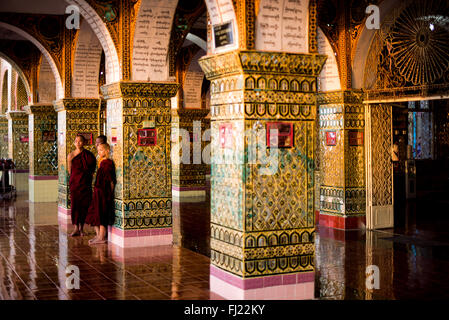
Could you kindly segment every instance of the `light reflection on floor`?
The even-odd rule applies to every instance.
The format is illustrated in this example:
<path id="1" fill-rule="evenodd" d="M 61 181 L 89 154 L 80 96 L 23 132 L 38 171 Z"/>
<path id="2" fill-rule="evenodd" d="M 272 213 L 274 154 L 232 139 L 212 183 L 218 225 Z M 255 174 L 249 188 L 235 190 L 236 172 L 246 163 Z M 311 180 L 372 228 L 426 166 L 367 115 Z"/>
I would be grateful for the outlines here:
<path id="1" fill-rule="evenodd" d="M 24 195 L 20 195 L 15 203 L 2 202 L 0 209 L 0 299 L 62 299 L 187 299 L 191 300 L 221 299 L 221 295 L 211 292 L 209 285 L 209 258 L 201 254 L 175 246 L 121 250 L 109 244 L 91 247 L 86 243 L 93 235 L 81 238 L 69 238 L 64 228 L 58 225 L 56 204 L 34 204 L 27 201 Z M 416 227 L 420 222 L 416 223 L 408 217 L 407 223 L 393 230 L 378 232 L 362 231 L 346 233 L 326 228 L 318 228 L 316 238 L 316 265 L 315 298 L 323 299 L 448 299 L 449 280 L 447 274 L 449 267 L 449 240 L 440 224 L 433 233 L 431 226 L 421 223 L 426 228 L 420 229 Z M 380 289 L 367 291 L 365 270 L 368 265 L 377 265 L 380 270 Z M 80 271 L 80 289 L 67 289 L 66 284 L 66 266 L 76 265 Z M 206 206 L 198 204 L 198 210 L 208 214 Z M 193 210 L 191 205 L 185 210 Z M 416 207 L 412 213 L 416 216 Z"/>

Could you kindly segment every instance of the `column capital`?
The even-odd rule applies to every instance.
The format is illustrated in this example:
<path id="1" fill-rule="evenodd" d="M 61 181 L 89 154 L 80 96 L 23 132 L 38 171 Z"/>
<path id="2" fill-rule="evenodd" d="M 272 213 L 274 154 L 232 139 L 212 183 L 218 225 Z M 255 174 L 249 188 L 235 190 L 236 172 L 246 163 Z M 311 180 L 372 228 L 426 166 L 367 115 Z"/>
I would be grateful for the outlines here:
<path id="1" fill-rule="evenodd" d="M 5 113 L 8 120 L 22 120 L 26 118 L 27 120 L 28 116 L 27 113 L 24 111 L 9 111 Z"/>
<path id="2" fill-rule="evenodd" d="M 210 109 L 190 109 L 180 108 L 178 109 L 173 109 L 171 110 L 172 116 L 176 116 L 194 119 L 201 119 L 208 115 L 210 111 Z"/>
<path id="3" fill-rule="evenodd" d="M 321 71 L 327 58 L 327 55 L 311 54 L 303 54 L 279 52 L 273 52 L 249 50 L 236 50 L 234 51 L 204 57 L 199 60 L 201 66 L 208 79 L 212 80 L 235 74 L 250 73 L 258 73 L 279 74 L 317 77 Z"/>
<path id="4" fill-rule="evenodd" d="M 38 113 L 54 113 L 55 111 L 54 107 L 52 103 L 37 103 L 35 104 L 24 106 L 24 110 L 28 115 Z"/>
<path id="5" fill-rule="evenodd" d="M 359 104 L 363 103 L 364 97 L 364 92 L 361 90 L 352 89 L 350 90 L 343 90 L 324 92 L 319 92 L 317 95 L 317 101 L 318 105 L 335 104 Z"/>
<path id="6" fill-rule="evenodd" d="M 101 88 L 101 90 L 105 99 L 126 98 L 130 98 L 137 97 L 141 98 L 150 97 L 162 97 L 169 98 L 174 97 L 177 93 L 179 88 L 179 84 L 174 82 L 155 82 L 133 81 L 121 81 L 113 83 L 104 85 Z"/>
<path id="7" fill-rule="evenodd" d="M 67 110 L 76 110 L 80 111 L 85 110 L 98 110 L 101 102 L 102 106 L 106 102 L 102 99 L 94 98 L 67 98 L 54 101 L 54 108 L 56 112 Z"/>

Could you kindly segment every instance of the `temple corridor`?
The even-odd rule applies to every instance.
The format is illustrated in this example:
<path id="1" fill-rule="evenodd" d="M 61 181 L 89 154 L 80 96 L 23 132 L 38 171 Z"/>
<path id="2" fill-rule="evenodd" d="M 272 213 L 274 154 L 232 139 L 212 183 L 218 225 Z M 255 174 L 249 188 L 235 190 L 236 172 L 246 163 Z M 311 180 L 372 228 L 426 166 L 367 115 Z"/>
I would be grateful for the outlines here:
<path id="1" fill-rule="evenodd" d="M 91 300 L 114 299 L 156 299 L 219 300 L 225 298 L 210 290 L 210 259 L 203 254 L 174 245 L 123 249 L 112 244 L 91 247 L 86 242 L 91 235 L 81 238 L 70 238 L 62 224 L 58 224 L 55 204 L 36 205 L 27 201 L 25 196 L 20 194 L 16 202 L 3 201 L 1 205 L 0 224 L 0 299 L 30 299 L 55 300 L 87 299 Z M 409 203 L 404 210 L 404 222 L 393 230 L 383 231 L 355 231 L 349 232 L 323 227 L 317 227 L 316 244 L 316 272 L 313 286 L 304 287 L 304 292 L 298 293 L 293 286 L 286 285 L 276 293 L 280 299 L 381 300 L 403 299 L 422 300 L 449 299 L 447 272 L 449 268 L 449 219 L 441 209 L 447 206 L 447 200 L 441 201 L 422 200 Z M 365 288 L 365 272 L 366 264 L 379 264 L 381 277 L 379 290 L 371 291 Z M 77 291 L 65 288 L 67 265 L 77 265 L 80 271 L 80 287 Z M 188 241 L 193 250 L 205 252 L 207 235 L 197 233 Z M 190 213 L 207 216 L 209 211 L 206 203 L 195 203 L 184 209 Z M 433 210 L 441 212 L 440 223 L 434 224 L 426 214 L 430 204 Z M 247 299 L 266 299 L 260 293 Z"/>
<path id="2" fill-rule="evenodd" d="M 449 108 L 449 0 L 12 0 L 0 2 L 0 300 L 156 300 L 160 299 L 219 300 L 427 300 L 449 299 Z"/>

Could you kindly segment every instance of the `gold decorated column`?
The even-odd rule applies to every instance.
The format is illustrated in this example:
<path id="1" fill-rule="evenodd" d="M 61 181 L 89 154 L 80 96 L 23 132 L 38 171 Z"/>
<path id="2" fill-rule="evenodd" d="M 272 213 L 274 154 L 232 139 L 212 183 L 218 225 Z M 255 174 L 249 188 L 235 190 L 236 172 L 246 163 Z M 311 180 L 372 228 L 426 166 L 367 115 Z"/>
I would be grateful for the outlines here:
<path id="1" fill-rule="evenodd" d="M 365 221 L 365 207 L 366 203 L 365 180 L 365 109 L 362 92 L 351 90 L 319 93 L 318 97 L 320 130 L 319 134 L 320 150 L 320 207 L 319 224 L 338 229 L 360 229 L 364 227 Z"/>
<path id="2" fill-rule="evenodd" d="M 180 140 L 172 141 L 173 145 L 172 148 L 180 147 L 180 153 L 189 154 L 189 157 L 182 157 L 180 163 L 173 163 L 172 172 L 172 189 L 174 201 L 200 202 L 205 200 L 206 194 L 206 173 L 208 163 L 204 162 L 202 152 L 205 146 L 202 138 L 206 130 L 210 128 L 204 120 L 209 112 L 209 109 L 187 109 L 181 108 L 172 110 L 172 128 L 174 137 L 179 137 Z"/>
<path id="3" fill-rule="evenodd" d="M 241 50 L 201 58 L 200 64 L 211 84 L 211 152 L 212 156 L 211 193 L 211 286 L 219 280 L 242 289 L 261 288 L 275 285 L 309 283 L 314 282 L 314 236 L 315 232 L 314 213 L 314 143 L 316 111 L 316 78 L 326 60 L 325 56 L 314 54 L 296 54 Z"/>
<path id="4" fill-rule="evenodd" d="M 102 86 L 101 89 L 107 102 L 107 133 L 108 141 L 112 147 L 112 158 L 116 167 L 117 184 L 115 188 L 115 223 L 109 234 L 111 242 L 123 248 L 140 246 L 163 245 L 172 244 L 172 194 L 171 171 L 171 103 L 170 99 L 176 95 L 179 85 L 175 83 L 155 83 L 122 81 Z"/>
<path id="5" fill-rule="evenodd" d="M 8 121 L 8 157 L 13 160 L 16 167 L 16 175 L 13 181 L 17 190 L 27 192 L 28 190 L 29 157 L 28 136 L 28 115 L 23 111 L 9 111 L 6 113 Z"/>
<path id="6" fill-rule="evenodd" d="M 9 157 L 8 156 L 8 120 L 5 115 L 0 115 L 0 158 L 4 159 Z"/>
<path id="7" fill-rule="evenodd" d="M 74 145 L 74 141 L 77 134 L 83 134 L 88 141 L 85 148 L 96 155 L 95 142 L 96 137 L 101 134 L 99 116 L 100 104 L 105 102 L 99 99 L 75 98 L 69 98 L 56 101 L 53 107 L 57 113 L 57 117 L 58 129 L 57 133 L 58 153 L 58 214 L 61 220 L 66 223 L 71 220 L 70 206 L 69 181 L 69 175 L 67 169 L 67 157 L 69 153 L 75 149 Z"/>
<path id="8" fill-rule="evenodd" d="M 46 104 L 39 104 L 29 105 L 24 108 L 28 115 L 29 127 L 28 125 L 29 135 L 29 160 L 30 164 L 29 181 L 29 200 L 32 202 L 57 202 L 58 198 L 58 185 L 57 132 L 57 114 L 52 104 L 48 103 Z"/>

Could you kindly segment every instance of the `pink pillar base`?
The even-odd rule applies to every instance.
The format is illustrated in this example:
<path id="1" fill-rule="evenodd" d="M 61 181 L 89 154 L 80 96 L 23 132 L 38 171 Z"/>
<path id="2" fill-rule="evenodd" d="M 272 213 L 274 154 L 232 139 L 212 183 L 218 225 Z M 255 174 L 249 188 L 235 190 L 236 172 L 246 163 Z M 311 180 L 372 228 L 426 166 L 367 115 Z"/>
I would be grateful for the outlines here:
<path id="1" fill-rule="evenodd" d="M 58 223 L 62 230 L 67 231 L 71 228 L 72 224 L 71 217 L 71 210 L 63 207 L 58 206 Z"/>
<path id="2" fill-rule="evenodd" d="M 171 245 L 173 241 L 172 228 L 150 229 L 146 229 L 124 230 L 114 227 L 113 226 L 108 234 L 108 241 L 113 244 L 117 246 L 122 248 L 143 247 L 160 246 L 167 245 Z"/>
<path id="3" fill-rule="evenodd" d="M 314 272 L 299 273 L 260 277 L 256 278 L 244 279 L 211 265 L 210 268 L 210 291 L 215 293 L 224 298 L 230 300 L 309 300 L 314 299 Z"/>

